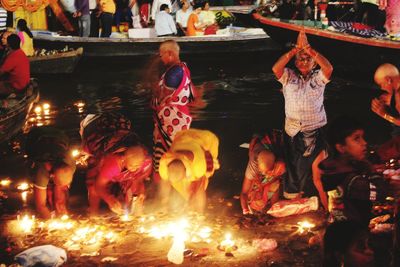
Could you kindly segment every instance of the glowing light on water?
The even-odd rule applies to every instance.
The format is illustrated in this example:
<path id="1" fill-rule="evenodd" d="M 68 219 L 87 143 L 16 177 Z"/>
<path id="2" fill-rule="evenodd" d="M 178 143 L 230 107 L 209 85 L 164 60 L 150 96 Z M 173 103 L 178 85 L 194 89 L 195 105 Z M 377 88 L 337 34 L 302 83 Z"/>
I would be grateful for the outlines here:
<path id="1" fill-rule="evenodd" d="M 7 178 L 8 179 L 4 179 L 0 181 L 0 185 L 4 187 L 6 187 L 10 185 L 11 181 L 11 180 Z"/>
<path id="2" fill-rule="evenodd" d="M 20 183 L 17 187 L 18 190 L 25 191 L 29 189 L 30 187 L 28 183 L 24 182 L 22 183 Z"/>
<path id="3" fill-rule="evenodd" d="M 21 192 L 21 198 L 24 204 L 26 204 L 27 200 L 28 191 L 23 191 L 25 192 Z"/>
<path id="4" fill-rule="evenodd" d="M 309 232 L 311 229 L 315 227 L 315 224 L 311 223 L 307 221 L 302 221 L 297 223 L 298 225 L 298 232 L 301 234 L 305 232 Z"/>
<path id="5" fill-rule="evenodd" d="M 34 111 L 36 114 L 40 114 L 42 111 L 42 107 L 40 106 L 36 106 L 34 110 Z"/>

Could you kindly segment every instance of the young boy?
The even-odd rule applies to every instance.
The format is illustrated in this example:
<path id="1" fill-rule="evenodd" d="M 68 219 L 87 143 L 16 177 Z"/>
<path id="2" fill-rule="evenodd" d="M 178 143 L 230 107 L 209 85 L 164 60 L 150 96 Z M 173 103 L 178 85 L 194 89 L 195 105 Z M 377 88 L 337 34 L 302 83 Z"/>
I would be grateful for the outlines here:
<path id="1" fill-rule="evenodd" d="M 208 185 L 209 179 L 219 167 L 218 156 L 218 149 L 219 141 L 215 134 L 206 130 L 190 129 L 178 132 L 170 148 L 162 157 L 160 161 L 160 175 L 162 180 L 160 193 L 161 201 L 165 204 L 169 203 L 169 198 L 171 186 L 179 193 L 193 211 L 203 212 L 206 204 L 206 190 Z"/>
<path id="2" fill-rule="evenodd" d="M 385 183 L 382 177 L 374 173 L 370 162 L 366 159 L 367 151 L 367 143 L 364 138 L 364 131 L 362 126 L 356 121 L 350 118 L 342 117 L 335 120 L 329 128 L 328 137 L 333 154 L 327 159 L 321 162 L 319 166 L 322 172 L 322 182 L 324 190 L 328 192 L 329 202 L 330 221 L 352 220 L 368 226 L 371 215 L 371 210 L 373 201 L 383 199 L 387 196 L 384 193 Z"/>
<path id="3" fill-rule="evenodd" d="M 243 215 L 251 214 L 255 211 L 262 212 L 269 202 L 273 205 L 278 199 L 279 195 L 280 179 L 285 171 L 285 165 L 281 158 L 280 150 L 281 150 L 283 141 L 281 132 L 273 131 L 263 136 L 254 136 L 250 142 L 249 151 L 249 159 L 246 170 L 240 198 Z"/>
<path id="4" fill-rule="evenodd" d="M 69 187 L 72 181 L 76 167 L 75 162 L 70 153 L 69 148 L 69 138 L 60 130 L 50 126 L 45 126 L 32 129 L 27 136 L 26 147 L 26 152 L 29 158 L 32 163 L 31 168 L 31 176 L 34 186 L 34 200 L 36 209 L 40 217 L 47 219 L 51 219 L 51 212 L 48 206 L 55 209 L 57 215 L 62 215 L 67 213 L 67 199 Z"/>

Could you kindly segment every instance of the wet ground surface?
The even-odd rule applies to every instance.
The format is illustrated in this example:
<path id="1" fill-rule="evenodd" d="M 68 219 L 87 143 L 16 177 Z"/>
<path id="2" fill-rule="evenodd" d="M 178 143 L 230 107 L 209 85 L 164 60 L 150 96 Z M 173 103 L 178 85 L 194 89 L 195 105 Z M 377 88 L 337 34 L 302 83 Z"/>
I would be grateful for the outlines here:
<path id="1" fill-rule="evenodd" d="M 309 245 L 309 238 L 324 231 L 325 215 L 322 211 L 281 219 L 263 218 L 259 220 L 243 219 L 240 215 L 238 196 L 247 160 L 247 150 L 239 147 L 243 142 L 248 142 L 253 134 L 269 128 L 282 128 L 284 115 L 283 100 L 279 84 L 275 80 L 270 70 L 274 60 L 280 55 L 275 53 L 256 56 L 234 56 L 216 59 L 200 58 L 187 58 L 194 82 L 198 86 L 203 86 L 208 106 L 196 113 L 192 127 L 212 130 L 220 139 L 220 155 L 221 169 L 216 172 L 210 183 L 208 191 L 209 205 L 204 217 L 189 216 L 191 223 L 208 225 L 212 230 L 212 242 L 186 242 L 187 248 L 193 249 L 193 254 L 185 259 L 184 264 L 190 266 L 204 265 L 211 266 L 320 266 L 321 248 L 316 237 Z M 49 114 L 34 115 L 35 123 L 52 124 L 65 130 L 75 145 L 79 147 L 79 122 L 86 114 L 111 110 L 118 110 L 131 118 L 135 130 L 147 146 L 151 148 L 152 128 L 151 112 L 148 105 L 151 93 L 146 84 L 151 77 L 149 69 L 156 65 L 142 60 L 124 58 L 111 61 L 99 60 L 84 60 L 73 75 L 63 76 L 40 76 L 41 103 L 50 103 Z M 89 221 L 83 217 L 87 206 L 84 176 L 86 169 L 79 167 L 70 190 L 70 207 L 75 221 L 82 220 L 82 227 L 89 223 L 110 228 L 118 234 L 118 241 L 101 244 L 98 256 L 82 256 L 83 250 L 69 252 L 68 266 L 160 266 L 169 265 L 166 256 L 172 243 L 172 238 L 155 239 L 147 233 L 140 233 L 140 225 L 144 223 L 136 219 L 126 224 L 108 214 L 103 218 Z M 366 125 L 367 137 L 371 144 L 381 143 L 389 137 L 390 126 L 370 111 L 369 107 L 371 98 L 378 94 L 378 90 L 372 83 L 372 74 L 349 72 L 338 66 L 325 92 L 325 104 L 329 121 L 337 116 L 346 114 L 357 118 Z M 3 145 L 0 152 L 0 178 L 10 177 L 14 185 L 28 180 L 27 162 L 23 150 L 24 136 L 19 136 L 8 145 Z M 42 228 L 28 236 L 3 232 L 2 238 L 10 238 L 11 250 L 5 252 L 3 261 L 10 262 L 13 255 L 25 248 L 35 245 L 48 243 L 63 247 L 68 237 L 74 234 L 73 230 L 58 233 Z M 9 197 L 2 205 L 2 226 L 11 219 L 15 219 L 17 214 L 31 209 L 32 195 L 28 194 L 24 211 L 20 191 L 8 192 Z M 228 230 L 237 243 L 238 249 L 227 256 L 221 251 L 216 248 Z M 273 252 L 258 252 L 252 240 L 260 238 L 275 238 L 279 246 Z M 149 203 L 146 207 L 147 219 L 153 215 L 159 225 L 178 219 L 174 214 L 159 214 Z M 316 225 L 312 232 L 300 236 L 297 232 L 297 221 L 312 220 Z M 117 258 L 114 262 L 100 263 L 106 256 Z M 85 103 L 81 108 L 78 103 Z"/>

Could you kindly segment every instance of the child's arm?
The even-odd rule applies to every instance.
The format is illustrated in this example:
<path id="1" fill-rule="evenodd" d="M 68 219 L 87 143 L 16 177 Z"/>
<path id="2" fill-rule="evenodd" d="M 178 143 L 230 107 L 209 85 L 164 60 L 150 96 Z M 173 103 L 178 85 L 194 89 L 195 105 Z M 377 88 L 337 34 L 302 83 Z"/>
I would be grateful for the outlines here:
<path id="1" fill-rule="evenodd" d="M 240 201 L 242 209 L 244 215 L 249 214 L 251 214 L 251 210 L 249 209 L 248 202 L 248 194 L 252 186 L 253 182 L 247 178 L 244 178 L 242 189 L 240 197 Z"/>
<path id="2" fill-rule="evenodd" d="M 319 194 L 320 200 L 325 210 L 328 210 L 328 202 L 327 195 L 323 189 L 322 183 L 321 180 L 321 171 L 318 166 L 320 162 L 326 158 L 327 158 L 327 154 L 324 149 L 317 157 L 314 161 L 312 165 L 312 175 L 314 184 Z"/>

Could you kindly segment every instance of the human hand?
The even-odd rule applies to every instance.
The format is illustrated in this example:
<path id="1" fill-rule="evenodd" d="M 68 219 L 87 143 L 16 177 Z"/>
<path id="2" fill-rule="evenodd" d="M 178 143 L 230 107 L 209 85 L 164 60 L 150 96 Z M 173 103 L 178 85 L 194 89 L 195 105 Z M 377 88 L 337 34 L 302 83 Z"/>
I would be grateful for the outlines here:
<path id="1" fill-rule="evenodd" d="M 379 99 L 376 98 L 372 100 L 371 105 L 371 110 L 377 114 L 378 115 L 384 118 L 386 113 L 386 105 Z"/>
<path id="2" fill-rule="evenodd" d="M 299 33 L 297 40 L 296 47 L 301 50 L 305 49 L 309 47 L 310 47 L 310 43 L 309 45 L 308 40 L 304 30 L 301 30 Z"/>
<path id="3" fill-rule="evenodd" d="M 108 203 L 110 209 L 115 213 L 119 215 L 125 214 L 124 213 L 124 211 L 121 204 L 118 200 L 113 200 Z"/>

